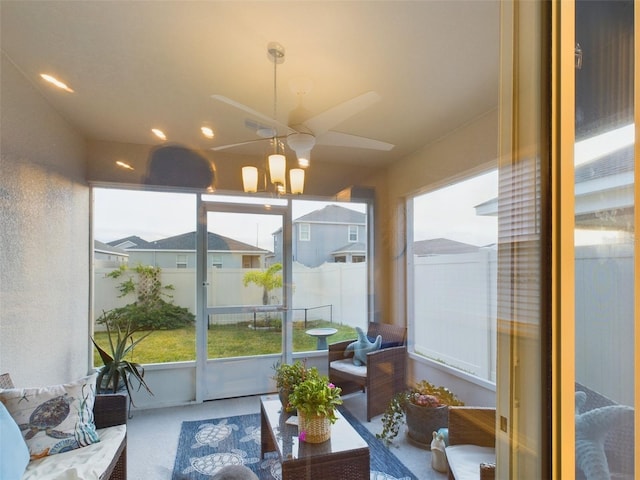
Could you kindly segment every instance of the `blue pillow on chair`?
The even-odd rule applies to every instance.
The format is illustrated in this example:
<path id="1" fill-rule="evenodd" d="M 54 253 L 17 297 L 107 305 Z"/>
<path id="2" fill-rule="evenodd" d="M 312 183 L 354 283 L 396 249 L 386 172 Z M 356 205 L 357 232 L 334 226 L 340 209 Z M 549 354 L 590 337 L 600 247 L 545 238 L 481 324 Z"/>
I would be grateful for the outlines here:
<path id="1" fill-rule="evenodd" d="M 0 479 L 21 479 L 29 462 L 30 455 L 28 449 L 21 432 L 18 426 L 13 419 L 2 402 L 0 402 Z"/>
<path id="2" fill-rule="evenodd" d="M 382 349 L 401 346 L 403 345 L 403 342 L 393 341 L 386 341 L 383 337 L 380 349 Z M 367 339 L 371 342 L 375 342 L 376 338 L 367 335 Z"/>

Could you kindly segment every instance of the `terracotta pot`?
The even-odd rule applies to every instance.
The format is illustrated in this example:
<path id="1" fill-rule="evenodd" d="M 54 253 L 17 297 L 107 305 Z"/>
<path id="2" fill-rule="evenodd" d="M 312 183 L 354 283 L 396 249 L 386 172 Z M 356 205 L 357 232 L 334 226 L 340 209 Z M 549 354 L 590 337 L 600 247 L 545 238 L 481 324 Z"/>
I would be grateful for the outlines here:
<path id="1" fill-rule="evenodd" d="M 407 433 L 409 441 L 419 447 L 430 450 L 430 445 L 433 438 L 433 432 L 448 427 L 448 406 L 435 407 L 430 407 L 418 406 L 408 401 L 405 407 L 405 415 L 407 427 Z"/>
<path id="2" fill-rule="evenodd" d="M 286 408 L 289 403 L 289 396 L 292 390 L 281 388 L 278 393 L 279 393 L 279 398 L 283 407 L 283 410 L 289 413 L 295 412 L 296 409 L 292 407 Z"/>

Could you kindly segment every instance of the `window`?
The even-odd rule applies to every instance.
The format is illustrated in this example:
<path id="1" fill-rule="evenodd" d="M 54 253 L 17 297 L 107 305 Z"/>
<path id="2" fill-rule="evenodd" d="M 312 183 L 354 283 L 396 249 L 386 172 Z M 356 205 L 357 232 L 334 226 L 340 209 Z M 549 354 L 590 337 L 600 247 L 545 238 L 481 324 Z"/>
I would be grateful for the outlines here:
<path id="1" fill-rule="evenodd" d="M 408 273 L 412 289 L 409 310 L 413 327 L 415 353 L 495 383 L 496 357 L 496 303 L 497 171 L 494 171 L 459 182 L 444 188 L 417 196 L 409 200 L 408 211 L 412 212 L 407 239 L 414 239 L 409 246 L 410 255 Z"/>
<path id="2" fill-rule="evenodd" d="M 365 261 L 365 256 L 363 255 L 353 255 L 352 259 L 352 263 L 364 263 Z"/>
<path id="3" fill-rule="evenodd" d="M 212 255 L 211 259 L 211 264 L 212 268 L 221 268 L 223 267 L 222 256 L 220 255 Z"/>
<path id="4" fill-rule="evenodd" d="M 298 225 L 299 233 L 299 240 L 302 241 L 310 241 L 310 224 L 308 223 L 301 223 Z"/>
<path id="5" fill-rule="evenodd" d="M 95 337 L 98 345 L 109 345 L 105 324 L 100 320 L 104 312 L 126 308 L 135 312 L 135 321 L 143 322 L 145 326 L 159 329 L 154 339 L 162 338 L 163 348 L 158 348 L 159 343 L 145 340 L 136 346 L 135 361 L 143 364 L 179 361 L 191 361 L 195 359 L 195 315 L 197 311 L 195 297 L 195 261 L 189 266 L 190 255 L 195 259 L 195 250 L 189 251 L 195 244 L 196 221 L 194 213 L 196 209 L 196 195 L 107 188 L 93 188 L 94 210 L 93 226 L 96 243 L 100 242 L 124 250 L 120 262 L 106 265 L 95 263 L 93 285 L 94 292 L 93 305 Z M 162 303 L 162 308 L 167 314 L 159 317 L 148 305 Z M 94 365 L 103 365 L 101 360 L 94 348 Z M 134 288 L 123 295 L 122 286 L 126 283 Z M 161 286 L 160 299 L 154 293 L 157 285 Z"/>
<path id="6" fill-rule="evenodd" d="M 335 256 L 334 260 L 336 264 L 337 263 L 346 263 L 346 257 L 343 255 L 339 256 Z"/>
<path id="7" fill-rule="evenodd" d="M 260 268 L 260 257 L 256 255 L 243 255 L 242 258 L 242 262 L 243 268 Z"/>
<path id="8" fill-rule="evenodd" d="M 355 225 L 349 225 L 348 236 L 348 241 L 351 242 L 357 242 L 358 240 L 358 227 Z"/>

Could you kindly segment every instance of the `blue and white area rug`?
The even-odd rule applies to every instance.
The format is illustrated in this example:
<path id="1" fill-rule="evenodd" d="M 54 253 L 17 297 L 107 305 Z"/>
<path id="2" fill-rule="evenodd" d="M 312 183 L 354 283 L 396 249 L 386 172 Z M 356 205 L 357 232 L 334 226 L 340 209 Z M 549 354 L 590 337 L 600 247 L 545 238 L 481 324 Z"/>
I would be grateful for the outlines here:
<path id="1" fill-rule="evenodd" d="M 172 480 L 207 480 L 226 464 L 243 464 L 252 469 L 261 480 L 282 480 L 280 463 L 275 452 L 268 453 L 261 460 L 260 414 L 254 414 L 215 419 L 183 422 L 172 476 Z M 418 480 L 395 456 L 392 452 L 347 411 L 340 411 L 369 446 L 370 456 L 371 480 Z"/>

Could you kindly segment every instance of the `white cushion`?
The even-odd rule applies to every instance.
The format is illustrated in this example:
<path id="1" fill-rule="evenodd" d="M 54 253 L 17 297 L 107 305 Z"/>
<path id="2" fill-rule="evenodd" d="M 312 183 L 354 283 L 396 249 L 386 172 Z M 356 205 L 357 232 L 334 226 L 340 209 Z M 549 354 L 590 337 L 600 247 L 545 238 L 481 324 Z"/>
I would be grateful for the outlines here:
<path id="1" fill-rule="evenodd" d="M 462 444 L 460 445 L 454 445 L 446 447 L 445 451 L 451 472 L 457 480 L 467 480 L 474 479 L 476 480 L 480 478 L 480 463 L 495 463 L 496 457 L 494 447 L 485 447 L 473 445 Z"/>
<path id="2" fill-rule="evenodd" d="M 367 373 L 367 369 L 366 365 L 357 366 L 353 363 L 352 359 L 348 359 L 338 360 L 330 362 L 330 368 L 352 375 L 364 378 L 366 378 Z"/>
<path id="3" fill-rule="evenodd" d="M 100 442 L 84 447 L 35 460 L 30 462 L 21 480 L 98 480 L 112 462 L 121 443 L 125 437 L 126 431 L 126 425 L 119 425 L 97 430 Z"/>

